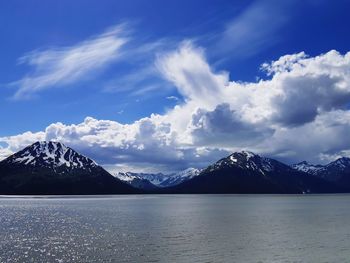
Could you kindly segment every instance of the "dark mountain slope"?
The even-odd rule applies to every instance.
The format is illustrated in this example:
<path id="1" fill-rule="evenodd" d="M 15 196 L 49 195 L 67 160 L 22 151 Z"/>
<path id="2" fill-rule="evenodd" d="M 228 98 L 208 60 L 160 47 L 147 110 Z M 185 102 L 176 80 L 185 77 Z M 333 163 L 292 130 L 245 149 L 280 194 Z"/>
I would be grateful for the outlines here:
<path id="1" fill-rule="evenodd" d="M 125 183 L 115 178 L 92 160 L 78 153 L 72 149 L 58 142 L 37 142 L 31 145 L 0 162 L 0 194 L 116 194 L 137 193 L 137 190 Z"/>
<path id="2" fill-rule="evenodd" d="M 306 162 L 302 162 L 291 166 L 296 170 L 303 171 L 309 174 L 333 183 L 343 188 L 347 189 L 348 192 L 350 192 L 350 158 L 342 157 L 326 165 L 313 165 Z"/>
<path id="3" fill-rule="evenodd" d="M 243 151 L 234 153 L 227 157 L 220 160 L 214 164 L 208 167 L 197 176 L 175 187 L 167 188 L 168 192 L 175 193 L 244 193 L 286 194 L 317 193 L 326 193 L 343 192 L 344 190 L 325 180 L 308 175 L 303 172 L 298 171 L 282 163 L 272 159 L 261 157 L 250 152 Z"/>

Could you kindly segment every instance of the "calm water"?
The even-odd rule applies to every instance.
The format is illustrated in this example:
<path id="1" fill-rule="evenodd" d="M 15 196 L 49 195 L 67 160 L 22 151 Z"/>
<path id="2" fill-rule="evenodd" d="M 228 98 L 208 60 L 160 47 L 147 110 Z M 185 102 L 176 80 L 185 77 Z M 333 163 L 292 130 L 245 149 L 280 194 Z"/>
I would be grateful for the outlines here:
<path id="1" fill-rule="evenodd" d="M 0 198 L 0 262 L 179 262 L 348 262 L 350 258 L 350 195 L 291 196 L 243 195 L 175 195 L 173 196 L 121 196 L 78 198 Z"/>

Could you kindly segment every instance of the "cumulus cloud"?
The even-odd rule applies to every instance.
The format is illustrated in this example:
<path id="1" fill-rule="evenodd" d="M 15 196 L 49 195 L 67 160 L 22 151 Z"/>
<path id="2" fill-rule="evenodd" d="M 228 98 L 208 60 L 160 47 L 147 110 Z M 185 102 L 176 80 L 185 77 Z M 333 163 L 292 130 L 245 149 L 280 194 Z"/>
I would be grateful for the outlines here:
<path id="1" fill-rule="evenodd" d="M 350 53 L 343 55 L 333 50 L 315 57 L 308 57 L 303 53 L 284 56 L 275 61 L 264 63 L 262 67 L 269 75 L 266 79 L 255 82 L 244 83 L 230 80 L 228 72 L 217 72 L 207 63 L 205 50 L 185 41 L 175 50 L 159 55 L 155 63 L 156 67 L 165 79 L 174 85 L 182 97 L 175 107 L 162 114 L 153 114 L 129 124 L 123 124 L 115 121 L 86 118 L 81 124 L 69 125 L 58 123 L 49 125 L 44 131 L 0 138 L 0 142 L 8 143 L 7 150 L 14 151 L 37 139 L 58 140 L 92 157 L 102 164 L 111 166 L 116 165 L 126 167 L 152 168 L 162 170 L 174 170 L 184 168 L 190 165 L 203 166 L 235 150 L 247 149 L 289 162 L 299 161 L 305 159 L 317 162 L 323 162 L 341 154 L 349 153 L 350 147 L 348 133 L 350 126 L 350 113 L 348 109 L 350 97 Z"/>
<path id="2" fill-rule="evenodd" d="M 39 132 L 35 133 L 31 132 L 24 132 L 24 133 L 12 136 L 4 137 L 0 138 L 0 142 L 5 143 L 7 146 L 3 151 L 7 150 L 8 153 L 12 153 L 34 142 L 44 140 L 45 136 L 45 132 Z"/>
<path id="3" fill-rule="evenodd" d="M 32 72 L 26 76 L 11 84 L 19 88 L 13 97 L 19 99 L 27 98 L 36 93 L 42 90 L 51 88 L 60 85 L 60 86 L 72 83 L 78 80 L 85 78 L 108 64 L 114 61 L 119 57 L 121 47 L 129 40 L 125 35 L 126 30 L 124 23 L 108 30 L 102 34 L 72 46 L 61 48 L 52 48 L 44 50 L 36 50 L 29 53 L 19 59 L 19 64 L 26 64 L 32 67 Z"/>
<path id="4" fill-rule="evenodd" d="M 218 157 L 223 155 L 223 151 L 216 149 L 207 150 L 203 147 L 197 149 L 192 147 L 185 147 L 177 142 L 177 137 L 175 132 L 170 129 L 171 124 L 162 121 L 162 116 L 156 115 L 150 117 L 141 119 L 131 124 L 122 124 L 115 121 L 105 120 L 98 120 L 91 117 L 85 118 L 84 122 L 77 124 L 67 125 L 60 123 L 55 123 L 48 126 L 43 132 L 35 133 L 26 133 L 19 135 L 0 138 L 0 141 L 5 142 L 8 146 L 2 155 L 17 151 L 29 144 L 39 140 L 51 140 L 63 142 L 72 148 L 77 150 L 95 159 L 96 161 L 113 169 L 115 165 L 124 165 L 135 168 L 141 167 L 150 169 L 175 170 L 181 169 L 188 166 L 202 164 L 208 161 L 208 156 L 211 157 L 210 152 Z"/>
<path id="5" fill-rule="evenodd" d="M 285 56 L 267 66 L 269 73 L 274 74 L 271 82 L 275 82 L 282 92 L 271 100 L 271 106 L 275 108 L 275 112 L 273 116 L 274 120 L 287 125 L 300 125 L 312 121 L 320 114 L 336 109 L 341 109 L 347 106 L 350 100 L 349 68 L 350 64 L 350 55 L 349 53 L 344 56 L 333 50 L 323 55 L 312 58 L 306 58 L 303 53 L 290 56 Z"/>
<path id="6" fill-rule="evenodd" d="M 301 126 L 281 129 L 276 130 L 275 134 L 268 140 L 266 140 L 259 145 L 261 151 L 265 152 L 287 162 L 298 162 L 303 160 L 307 160 L 314 163 L 326 163 L 332 161 L 341 156 L 350 156 L 349 152 L 350 146 L 349 132 L 350 128 L 350 112 L 347 110 L 334 110 L 318 115 L 315 120 L 306 124 Z"/>
<path id="7" fill-rule="evenodd" d="M 10 155 L 12 154 L 12 151 L 11 150 L 7 148 L 2 148 L 4 147 L 0 146 L 0 160 L 4 159 Z"/>
<path id="8" fill-rule="evenodd" d="M 226 147 L 231 148 L 232 146 L 237 147 L 243 147 L 248 149 L 268 136 L 272 135 L 273 130 L 265 126 L 259 125 L 244 121 L 237 115 L 235 111 L 231 110 L 230 105 L 226 103 L 216 105 L 216 108 L 212 111 L 207 111 L 203 109 L 198 109 L 198 111 L 192 115 L 192 122 L 190 128 L 193 141 L 195 145 L 214 146 Z"/>
<path id="9" fill-rule="evenodd" d="M 214 106 L 221 98 L 217 97 L 223 94 L 221 91 L 228 82 L 228 76 L 226 72 L 222 72 L 218 74 L 214 73 L 208 64 L 205 58 L 204 50 L 200 48 L 195 48 L 190 41 L 184 41 L 177 50 L 164 54 L 159 56 L 156 62 L 156 66 L 166 79 L 173 83 L 178 90 L 180 94 L 184 97 L 186 101 L 193 101 L 200 102 L 206 107 Z"/>

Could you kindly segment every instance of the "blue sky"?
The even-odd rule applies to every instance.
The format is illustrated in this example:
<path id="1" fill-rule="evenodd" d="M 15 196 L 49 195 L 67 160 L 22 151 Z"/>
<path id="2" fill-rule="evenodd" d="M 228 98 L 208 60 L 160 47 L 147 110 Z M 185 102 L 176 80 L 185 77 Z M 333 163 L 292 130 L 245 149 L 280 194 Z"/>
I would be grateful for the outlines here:
<path id="1" fill-rule="evenodd" d="M 110 166 L 123 164 L 127 167 L 148 167 L 150 163 L 163 168 L 182 169 L 189 165 L 203 165 L 234 149 L 249 148 L 290 162 L 300 160 L 296 156 L 304 151 L 289 144 L 281 148 L 265 146 L 266 137 L 258 141 L 262 134 L 272 139 L 286 129 L 303 128 L 334 110 L 346 110 L 348 102 L 340 103 L 337 93 L 333 102 L 326 102 L 315 93 L 295 96 L 294 103 L 303 103 L 314 96 L 319 104 L 311 109 L 284 116 L 286 109 L 277 107 L 269 111 L 278 113 L 264 122 L 269 124 L 262 130 L 252 127 L 258 120 L 251 117 L 248 122 L 247 112 L 240 113 L 239 121 L 231 122 L 224 119 L 225 114 L 239 112 L 238 108 L 249 105 L 218 99 L 215 105 L 203 97 L 209 96 L 217 83 L 213 75 L 218 75 L 225 82 L 256 84 L 260 79 L 269 80 L 278 74 L 274 71 L 270 76 L 260 69 L 264 62 L 278 61 L 283 55 L 305 52 L 310 59 L 335 49 L 346 60 L 345 54 L 349 51 L 350 37 L 348 33 L 350 0 L 330 1 L 276 1 L 272 0 L 240 1 L 89 1 L 31 1 L 8 1 L 0 3 L 0 31 L 3 37 L 1 42 L 0 79 L 0 145 L 5 156 L 37 138 L 61 140 L 89 154 L 102 163 Z M 123 137 L 122 142 L 104 139 L 113 128 L 95 128 L 107 130 L 102 137 L 94 131 L 94 138 L 78 133 L 72 136 L 72 127 L 84 123 L 87 117 L 112 122 L 107 125 L 130 125 L 138 130 L 129 133 L 132 138 L 124 138 L 119 132 L 113 133 L 116 138 Z M 154 150 L 138 140 L 142 126 L 143 118 L 150 118 L 155 132 L 169 124 L 171 133 L 167 134 L 165 142 L 158 142 L 150 147 L 156 147 L 160 157 L 148 159 L 142 155 Z M 347 153 L 347 146 L 340 147 L 332 142 L 330 146 L 308 152 L 310 161 L 321 162 Z M 172 119 L 176 107 L 186 107 L 197 102 L 187 113 L 193 117 L 181 131 Z M 213 120 L 217 126 L 223 127 L 220 136 L 226 139 L 227 143 L 218 142 L 205 131 L 198 131 L 198 125 L 208 128 L 208 120 Z M 171 156 L 165 160 L 161 159 L 164 143 L 177 157 Z M 105 151 L 114 158 L 105 158 L 104 154 L 93 154 L 85 146 L 86 142 L 97 151 Z M 60 123 L 66 127 L 52 134 L 47 131 L 49 126 Z M 188 131 L 196 125 L 196 131 L 192 130 L 186 138 L 168 139 Z M 207 152 L 197 162 L 194 157 L 201 151 Z M 286 95 L 294 98 L 294 93 L 282 86 Z M 140 151 L 126 152 L 127 147 L 134 147 Z M 333 78 L 333 69 L 329 69 L 329 80 Z M 180 69 L 175 63 L 188 63 Z M 203 118 L 196 124 L 195 115 Z M 303 122 L 305 116 L 310 116 L 308 123 Z M 245 139 L 246 134 L 252 134 L 253 138 Z M 191 66 L 192 61 L 200 63 Z M 69 126 L 69 131 L 61 131 Z M 328 74 L 322 71 L 321 77 Z M 197 72 L 200 67 L 204 72 Z M 204 94 L 202 99 L 198 94 Z"/>

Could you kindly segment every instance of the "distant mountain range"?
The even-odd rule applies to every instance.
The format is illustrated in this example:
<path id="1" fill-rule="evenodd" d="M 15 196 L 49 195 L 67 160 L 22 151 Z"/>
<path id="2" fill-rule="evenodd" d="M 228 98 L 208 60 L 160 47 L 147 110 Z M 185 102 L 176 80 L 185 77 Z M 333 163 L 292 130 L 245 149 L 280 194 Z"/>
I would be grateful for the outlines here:
<path id="1" fill-rule="evenodd" d="M 155 189 L 159 187 L 161 188 L 173 186 L 180 184 L 185 181 L 191 179 L 199 174 L 201 170 L 194 168 L 188 168 L 184 170 L 177 173 L 166 174 L 160 173 L 153 174 L 151 173 L 136 173 L 128 172 L 124 173 L 120 172 L 115 175 L 119 179 L 126 182 L 135 187 L 141 189 L 147 189 L 145 190 Z"/>
<path id="2" fill-rule="evenodd" d="M 291 166 L 295 169 L 304 172 L 308 174 L 325 180 L 329 182 L 332 182 L 343 188 L 350 189 L 350 158 L 342 157 L 326 165 L 313 165 L 306 162 L 305 161 Z"/>
<path id="3" fill-rule="evenodd" d="M 0 162 L 0 194 L 127 194 L 150 193 L 185 193 L 189 194 L 200 193 L 258 193 L 281 194 L 326 193 L 350 192 L 350 159 L 344 157 L 326 165 L 313 165 L 303 162 L 290 166 L 273 159 L 260 156 L 248 151 L 236 152 L 218 161 L 204 169 L 189 168 L 181 172 L 166 174 L 135 173 L 129 172 L 117 174 L 113 176 L 92 160 L 82 155 L 61 143 L 49 141 L 51 142 L 37 142 L 12 155 Z"/>

